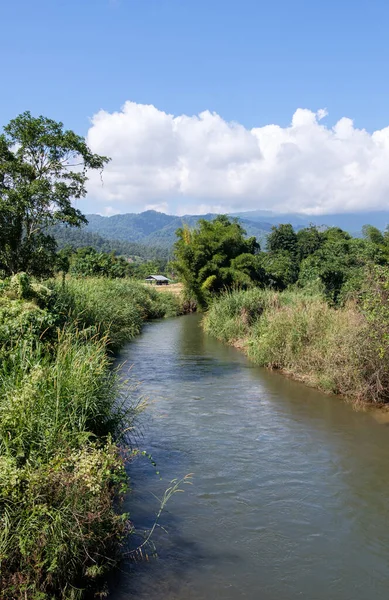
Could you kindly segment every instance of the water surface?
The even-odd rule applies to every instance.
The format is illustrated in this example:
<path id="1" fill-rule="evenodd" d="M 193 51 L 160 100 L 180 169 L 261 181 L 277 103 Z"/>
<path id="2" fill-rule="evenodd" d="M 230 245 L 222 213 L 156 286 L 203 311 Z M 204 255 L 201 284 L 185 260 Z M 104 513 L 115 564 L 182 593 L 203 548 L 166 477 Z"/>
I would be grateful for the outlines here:
<path id="1" fill-rule="evenodd" d="M 387 473 L 389 454 L 389 430 L 369 413 L 356 412 L 344 402 L 252 365 L 243 354 L 218 342 L 200 331 L 198 315 L 150 323 L 139 338 L 127 346 L 121 357 L 134 377 L 141 381 L 141 391 L 151 400 L 142 424 L 142 446 L 151 452 L 163 477 L 161 482 L 146 459 L 131 466 L 133 492 L 128 499 L 128 507 L 139 530 L 151 526 L 157 503 L 152 494 L 161 495 L 171 479 L 193 473 L 193 484 L 172 499 L 161 521 L 167 533 L 159 529 L 154 539 L 158 550 L 158 559 L 135 565 L 125 565 L 113 584 L 112 599 L 119 600 L 135 597 L 139 600 L 236 600 L 387 600 L 389 596 L 389 478 Z"/>

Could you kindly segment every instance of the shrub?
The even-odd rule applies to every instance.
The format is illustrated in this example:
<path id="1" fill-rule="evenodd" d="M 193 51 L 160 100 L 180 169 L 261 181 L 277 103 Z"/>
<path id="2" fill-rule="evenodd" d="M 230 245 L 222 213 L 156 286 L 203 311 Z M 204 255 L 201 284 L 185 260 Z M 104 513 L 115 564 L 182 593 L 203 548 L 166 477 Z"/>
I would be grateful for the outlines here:
<path id="1" fill-rule="evenodd" d="M 127 517 L 114 510 L 114 500 L 125 491 L 126 476 L 122 459 L 115 446 L 109 442 L 103 446 L 88 444 L 78 450 L 65 453 L 35 467 L 28 464 L 19 468 L 14 460 L 8 457 L 0 457 L 0 503 L 1 509 L 0 528 L 0 582 L 3 599 L 25 598 L 48 599 L 54 597 L 64 599 L 80 597 L 83 589 L 90 586 L 113 565 L 118 558 L 118 550 L 128 531 Z"/>

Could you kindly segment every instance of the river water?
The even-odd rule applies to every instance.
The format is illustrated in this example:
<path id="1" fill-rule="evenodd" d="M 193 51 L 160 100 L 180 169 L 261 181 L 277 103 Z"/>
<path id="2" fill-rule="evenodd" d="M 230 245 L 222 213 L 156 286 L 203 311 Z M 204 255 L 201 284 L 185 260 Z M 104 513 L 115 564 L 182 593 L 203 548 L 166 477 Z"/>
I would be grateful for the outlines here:
<path id="1" fill-rule="evenodd" d="M 120 600 L 135 597 L 139 600 L 236 600 L 387 600 L 389 596 L 389 429 L 370 413 L 356 412 L 338 398 L 327 396 L 277 374 L 253 366 L 241 352 L 220 343 L 201 332 L 198 314 L 148 324 L 139 338 L 127 346 L 121 357 L 127 363 L 123 370 L 141 382 L 141 392 L 149 398 L 149 405 L 142 420 L 140 445 L 150 451 L 162 476 L 161 481 L 148 460 L 138 460 L 131 467 L 133 491 L 127 501 L 131 516 L 140 531 L 151 526 L 158 504 L 153 494 L 160 496 L 173 478 L 193 472 L 193 484 L 172 498 L 162 518 L 154 539 L 159 558 L 136 564 L 127 564 L 115 578 L 111 597 Z"/>

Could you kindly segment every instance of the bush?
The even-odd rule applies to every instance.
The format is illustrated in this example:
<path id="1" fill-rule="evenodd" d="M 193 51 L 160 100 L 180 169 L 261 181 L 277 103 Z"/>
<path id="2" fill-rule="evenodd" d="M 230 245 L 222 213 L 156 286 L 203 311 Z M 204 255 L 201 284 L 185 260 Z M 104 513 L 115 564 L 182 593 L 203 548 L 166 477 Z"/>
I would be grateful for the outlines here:
<path id="1" fill-rule="evenodd" d="M 119 545 L 126 531 L 126 520 L 114 506 L 113 500 L 123 493 L 126 480 L 123 458 L 111 439 L 119 443 L 123 431 L 132 428 L 137 405 L 129 403 L 126 409 L 119 400 L 120 396 L 116 374 L 110 370 L 104 340 L 85 341 L 69 333 L 62 333 L 53 356 L 48 356 L 43 345 L 33 348 L 20 344 L 12 359 L 12 370 L 8 364 L 0 370 L 0 506 L 1 519 L 0 542 L 2 597 L 13 598 L 16 590 L 25 592 L 25 597 L 50 598 L 55 592 L 57 597 L 70 599 L 72 586 L 87 585 L 87 580 L 103 573 L 115 560 Z"/>
<path id="2" fill-rule="evenodd" d="M 21 468 L 9 457 L 0 456 L 0 496 L 1 514 L 0 547 L 1 563 L 0 582 L 3 599 L 25 598 L 44 599 L 55 598 L 67 599 L 81 597 L 82 590 L 93 585 L 94 580 L 104 574 L 118 560 L 118 550 L 128 531 L 127 517 L 114 510 L 114 501 L 125 489 L 126 477 L 122 458 L 113 444 L 108 443 L 100 447 L 93 444 L 86 444 L 81 449 L 65 453 L 35 467 L 28 464 Z"/>

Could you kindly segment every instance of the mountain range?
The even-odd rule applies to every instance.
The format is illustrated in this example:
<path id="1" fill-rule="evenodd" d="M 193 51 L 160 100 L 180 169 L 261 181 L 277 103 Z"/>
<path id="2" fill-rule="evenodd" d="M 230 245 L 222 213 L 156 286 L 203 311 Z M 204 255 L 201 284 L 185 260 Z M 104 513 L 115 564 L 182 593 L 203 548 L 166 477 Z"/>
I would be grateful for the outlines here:
<path id="1" fill-rule="evenodd" d="M 175 240 L 175 231 L 185 223 L 194 227 L 200 218 L 211 220 L 215 218 L 215 214 L 175 216 L 150 210 L 138 214 L 134 213 L 120 214 L 107 217 L 95 214 L 87 215 L 88 223 L 84 230 L 101 236 L 107 239 L 125 242 L 138 242 L 148 246 L 171 247 Z M 389 222 L 389 211 L 362 212 L 358 213 L 318 215 L 306 215 L 297 213 L 279 214 L 268 211 L 252 211 L 230 214 L 239 218 L 248 235 L 257 237 L 258 241 L 263 242 L 273 226 L 282 223 L 290 223 L 297 229 L 313 224 L 320 226 L 337 226 L 356 236 L 360 235 L 363 225 L 368 224 L 384 229 Z"/>
<path id="2" fill-rule="evenodd" d="M 215 218 L 217 214 L 193 215 L 187 215 L 180 217 L 149 210 L 138 214 L 133 213 L 116 215 L 108 217 L 104 217 L 96 214 L 86 215 L 88 223 L 84 230 L 88 232 L 95 233 L 112 240 L 138 242 L 150 246 L 171 247 L 176 239 L 175 231 L 185 223 L 192 227 L 196 225 L 200 218 L 211 220 Z M 256 236 L 259 241 L 263 240 L 271 229 L 272 224 L 261 221 L 251 220 L 243 216 L 239 220 L 249 236 Z"/>
<path id="3" fill-rule="evenodd" d="M 291 223 L 297 229 L 313 224 L 319 226 L 331 226 L 338 227 L 354 235 L 360 235 L 363 226 L 369 224 L 383 230 L 389 225 L 389 209 L 386 211 L 366 211 L 347 213 L 316 215 L 309 215 L 298 213 L 279 214 L 268 211 L 255 211 L 235 213 L 231 215 L 258 223 L 264 221 L 268 224 L 275 225 L 282 223 Z"/>

